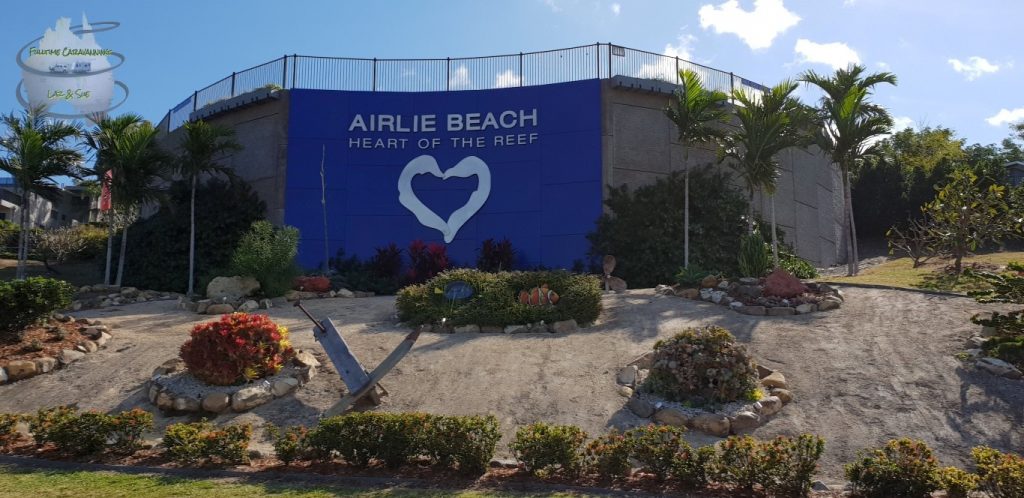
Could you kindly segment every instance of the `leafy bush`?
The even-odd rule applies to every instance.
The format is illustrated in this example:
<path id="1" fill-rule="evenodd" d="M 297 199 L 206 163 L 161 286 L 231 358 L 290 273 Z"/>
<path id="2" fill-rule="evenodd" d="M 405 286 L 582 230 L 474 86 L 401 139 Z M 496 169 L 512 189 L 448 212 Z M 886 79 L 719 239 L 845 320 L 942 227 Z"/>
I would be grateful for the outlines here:
<path id="1" fill-rule="evenodd" d="M 107 243 L 108 232 L 105 228 L 94 225 L 85 224 L 74 227 L 80 234 L 84 242 L 83 248 L 78 252 L 78 259 L 85 261 L 95 260 L 106 255 L 105 254 Z"/>
<path id="2" fill-rule="evenodd" d="M 595 232 L 588 235 L 591 245 L 591 255 L 597 259 L 608 253 L 615 255 L 618 261 L 615 273 L 635 288 L 651 287 L 671 280 L 683 260 L 683 179 L 683 174 L 676 172 L 652 184 L 631 190 L 626 186 L 611 188 L 605 202 L 609 212 L 598 219 Z M 743 220 L 748 205 L 744 195 L 732 187 L 728 174 L 709 168 L 692 169 L 690 173 L 690 263 L 732 274 L 736 269 L 735 250 L 747 227 Z"/>
<path id="3" fill-rule="evenodd" d="M 151 429 L 153 425 L 152 415 L 147 412 L 136 409 L 115 415 L 110 415 L 92 411 L 79 413 L 75 408 L 67 406 L 39 410 L 36 415 L 29 417 L 29 430 L 37 445 L 52 443 L 60 450 L 77 455 L 93 454 L 105 449 L 110 441 L 115 449 L 127 453 L 135 452 L 143 431 Z"/>
<path id="4" fill-rule="evenodd" d="M 8 220 L 0 220 L 0 252 L 8 251 L 13 252 L 17 252 L 17 241 L 20 230 L 19 225 Z"/>
<path id="5" fill-rule="evenodd" d="M 153 216 L 135 223 L 129 228 L 123 285 L 146 289 L 180 292 L 186 292 L 188 280 L 190 181 L 175 181 L 170 187 L 167 200 Z M 196 273 L 199 283 L 207 282 L 228 267 L 231 257 L 241 238 L 253 222 L 263 218 L 266 206 L 247 183 L 237 178 L 230 182 L 212 179 L 196 188 L 196 211 L 198 215 L 196 231 Z M 116 269 L 118 251 L 114 251 L 113 265 Z M 114 247 L 119 247 L 119 238 L 115 238 Z M 105 246 L 100 254 L 105 254 Z"/>
<path id="6" fill-rule="evenodd" d="M 817 436 L 809 434 L 803 434 L 795 438 L 780 436 L 772 440 L 761 442 L 768 456 L 767 468 L 765 473 L 768 477 L 767 481 L 761 483 L 771 496 L 798 498 L 806 496 L 809 492 L 813 483 L 813 477 L 817 467 L 817 463 L 824 450 L 824 440 Z"/>
<path id="7" fill-rule="evenodd" d="M 716 474 L 720 482 L 734 485 L 748 492 L 752 491 L 756 484 L 763 484 L 770 481 L 770 455 L 766 447 L 758 440 L 750 436 L 731 436 L 718 445 Z"/>
<path id="8" fill-rule="evenodd" d="M 394 287 L 392 291 L 386 293 L 391 294 L 400 287 L 401 272 L 403 267 L 402 256 L 402 249 L 398 248 L 393 242 L 387 246 L 376 248 L 374 256 L 368 261 L 368 268 L 372 276 L 385 282 Z"/>
<path id="9" fill-rule="evenodd" d="M 297 272 L 294 260 L 297 250 L 299 235 L 298 229 L 288 226 L 277 228 L 267 221 L 261 220 L 253 223 L 248 231 L 241 238 L 231 258 L 229 269 L 231 274 L 255 277 L 260 283 L 262 292 L 269 297 L 281 296 L 290 289 L 292 281 Z"/>
<path id="10" fill-rule="evenodd" d="M 967 498 L 970 492 L 977 488 L 980 480 L 979 476 L 955 467 L 946 467 L 939 470 L 938 476 L 939 480 L 940 488 L 946 490 L 948 498 Z"/>
<path id="11" fill-rule="evenodd" d="M 447 416 L 434 418 L 425 443 L 427 455 L 434 461 L 446 466 L 457 465 L 459 471 L 465 474 L 481 474 L 485 472 L 488 464 L 494 455 L 496 446 L 501 436 L 497 419 L 493 414 L 485 416 Z"/>
<path id="12" fill-rule="evenodd" d="M 407 277 L 408 282 L 415 284 L 424 282 L 432 278 L 445 270 L 450 266 L 446 251 L 446 246 L 435 243 L 426 244 L 420 240 L 415 240 L 410 245 L 408 249 L 410 260 L 410 266 Z"/>
<path id="13" fill-rule="evenodd" d="M 780 266 L 789 273 L 799 279 L 813 279 L 819 276 L 817 269 L 808 261 L 788 251 L 784 251 L 780 249 Z"/>
<path id="14" fill-rule="evenodd" d="M 273 445 L 275 454 L 286 466 L 295 461 L 306 457 L 310 455 L 308 437 L 309 431 L 306 427 L 300 426 L 293 426 L 281 429 L 269 423 L 265 428 L 267 434 L 273 441 Z"/>
<path id="15" fill-rule="evenodd" d="M 80 231 L 74 227 L 57 227 L 43 230 L 34 239 L 35 250 L 37 254 L 45 263 L 50 260 L 60 263 L 77 257 L 85 247 L 86 242 Z"/>
<path id="16" fill-rule="evenodd" d="M 487 239 L 483 241 L 477 261 L 477 268 L 483 271 L 490 272 L 508 271 L 512 270 L 515 262 L 515 252 L 510 241 L 506 238 L 499 242 L 492 239 Z"/>
<path id="17" fill-rule="evenodd" d="M 23 418 L 16 414 L 0 413 L 0 448 L 4 447 L 12 441 L 17 436 L 16 425 Z"/>
<path id="18" fill-rule="evenodd" d="M 192 375 L 205 382 L 216 385 L 230 385 L 245 381 L 257 379 L 276 374 L 288 360 L 295 355 L 289 341 L 287 328 L 275 324 L 266 315 L 238 313 L 221 316 L 219 320 L 196 325 L 191 332 L 190 337 L 180 348 L 180 355 Z"/>
<path id="19" fill-rule="evenodd" d="M 44 318 L 54 311 L 69 307 L 75 288 L 66 282 L 59 280 L 41 277 L 32 277 L 22 280 L 0 281 L 0 341 L 20 340 L 24 329 Z"/>
<path id="20" fill-rule="evenodd" d="M 675 277 L 675 280 L 680 286 L 689 288 L 698 287 L 702 280 L 709 275 L 716 275 L 717 273 L 703 268 L 696 264 L 692 264 L 688 267 L 680 268 Z"/>
<path id="21" fill-rule="evenodd" d="M 162 443 L 171 459 L 180 464 L 193 465 L 204 461 L 217 462 L 224 464 L 243 464 L 249 462 L 248 449 L 252 434 L 251 424 L 233 425 L 217 428 L 205 420 L 200 422 L 171 424 L 167 427 Z"/>
<path id="22" fill-rule="evenodd" d="M 994 498 L 1011 498 L 1024 496 L 1024 457 L 1007 453 L 1002 453 L 994 449 L 982 446 L 972 449 L 972 456 L 975 461 L 980 479 L 980 487 Z"/>
<path id="23" fill-rule="evenodd" d="M 569 475 L 577 475 L 581 466 L 581 449 L 587 438 L 587 434 L 577 426 L 569 425 L 550 425 L 543 422 L 538 422 L 528 426 L 519 428 L 509 447 L 516 459 L 522 462 L 530 473 L 536 475 L 550 471 L 559 470 Z"/>
<path id="24" fill-rule="evenodd" d="M 713 476 L 716 453 L 714 446 L 705 446 L 695 449 L 686 444 L 681 451 L 676 455 L 671 472 L 672 476 L 684 486 L 690 488 L 699 488 L 707 485 L 711 480 Z"/>
<path id="25" fill-rule="evenodd" d="M 1024 335 L 1009 337 L 995 337 L 991 338 L 983 344 L 982 348 L 986 355 L 997 358 L 1022 368 L 1024 368 Z"/>
<path id="26" fill-rule="evenodd" d="M 965 275 L 976 278 L 988 285 L 990 289 L 968 292 L 980 303 L 1005 303 L 1024 304 L 1024 264 L 1012 262 L 1007 265 L 1006 271 L 1001 273 L 978 271 L 969 269 L 965 270 Z M 998 335 L 1003 337 L 1024 338 L 1024 309 L 1004 314 L 995 311 L 989 318 L 984 318 L 980 315 L 976 315 L 970 320 L 974 323 L 995 328 Z"/>
<path id="27" fill-rule="evenodd" d="M 110 427 L 113 438 L 113 445 L 116 450 L 123 453 L 132 453 L 138 449 L 144 432 L 154 427 L 153 414 L 137 408 L 131 410 L 122 412 L 112 417 L 110 421 Z"/>
<path id="28" fill-rule="evenodd" d="M 439 323 L 442 318 L 447 318 L 449 323 L 455 326 L 469 324 L 503 326 L 513 324 L 524 324 L 544 321 L 548 323 L 572 318 L 582 325 L 596 320 L 601 310 L 601 291 L 600 282 L 595 276 L 574 274 L 562 271 L 516 272 L 489 273 L 471 269 L 456 269 L 447 271 L 422 284 L 408 286 L 399 291 L 396 306 L 400 320 L 413 325 Z M 534 306 L 520 303 L 517 299 L 518 292 L 536 287 L 546 284 L 561 297 L 556 305 Z M 454 303 L 444 297 L 443 292 L 446 285 L 454 281 L 466 281 L 474 290 L 474 295 L 468 299 Z"/>
<path id="29" fill-rule="evenodd" d="M 764 276 L 772 266 L 770 247 L 765 242 L 759 231 L 756 231 L 741 238 L 739 246 L 738 267 L 740 276 L 758 278 Z"/>
<path id="30" fill-rule="evenodd" d="M 670 400 L 728 402 L 740 399 L 758 387 L 755 366 L 745 348 L 737 343 L 729 331 L 716 325 L 697 328 L 688 328 L 665 340 L 659 340 L 654 347 L 654 360 L 644 387 Z"/>
<path id="31" fill-rule="evenodd" d="M 354 255 L 346 258 L 343 249 L 339 249 L 337 255 L 330 259 L 329 265 L 334 274 L 331 278 L 332 287 L 344 289 L 373 292 L 377 294 L 388 295 L 396 293 L 401 287 L 402 277 L 402 250 L 392 243 L 385 247 L 378 247 L 374 256 L 366 262 L 362 262 Z"/>
<path id="32" fill-rule="evenodd" d="M 653 473 L 659 481 L 664 481 L 677 465 L 677 455 L 683 451 L 691 449 L 683 438 L 685 430 L 678 427 L 654 424 L 630 429 L 626 434 L 632 456 L 649 472 Z"/>
<path id="33" fill-rule="evenodd" d="M 937 462 L 930 449 L 923 441 L 904 439 L 889 440 L 884 448 L 873 450 L 861 456 L 859 460 L 846 466 L 846 476 L 853 486 L 854 490 L 867 498 L 920 498 L 927 497 L 939 487 Z"/>
<path id="34" fill-rule="evenodd" d="M 629 460 L 631 449 L 630 443 L 624 435 L 613 429 L 612 431 L 593 440 L 586 445 L 583 456 L 585 469 L 596 474 L 605 479 L 611 479 L 626 476 L 630 473 L 631 467 Z"/>

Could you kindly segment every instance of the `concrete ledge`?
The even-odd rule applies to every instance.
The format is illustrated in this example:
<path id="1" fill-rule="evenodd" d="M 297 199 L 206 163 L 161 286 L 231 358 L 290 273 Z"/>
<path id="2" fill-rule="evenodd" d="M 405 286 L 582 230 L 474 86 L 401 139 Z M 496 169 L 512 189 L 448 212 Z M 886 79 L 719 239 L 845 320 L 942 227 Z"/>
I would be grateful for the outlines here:
<path id="1" fill-rule="evenodd" d="M 943 291 L 937 291 L 933 290 L 891 286 L 879 284 L 852 283 L 844 282 L 813 280 L 818 283 L 830 285 L 838 287 L 847 286 L 845 287 L 891 290 L 914 292 L 924 294 L 944 296 L 955 297 L 962 297 L 969 298 L 967 294 Z"/>
<path id="2" fill-rule="evenodd" d="M 189 121 L 195 121 L 201 119 L 207 119 L 215 115 L 242 107 L 246 107 L 269 99 L 280 99 L 280 90 L 276 90 L 267 88 L 261 88 L 230 98 L 208 104 L 201 108 L 189 114 Z"/>

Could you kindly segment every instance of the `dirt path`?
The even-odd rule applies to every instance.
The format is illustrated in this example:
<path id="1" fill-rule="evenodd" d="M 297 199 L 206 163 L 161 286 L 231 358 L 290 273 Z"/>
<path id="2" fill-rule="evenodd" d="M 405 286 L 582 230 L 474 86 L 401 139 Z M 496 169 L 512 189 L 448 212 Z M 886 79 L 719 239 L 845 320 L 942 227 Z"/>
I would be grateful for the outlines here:
<path id="1" fill-rule="evenodd" d="M 650 289 L 605 297 L 605 311 L 599 324 L 570 335 L 424 335 L 409 356 L 384 380 L 391 394 L 381 409 L 389 411 L 416 410 L 448 414 L 494 413 L 506 434 L 499 453 L 516 427 L 539 420 L 577 424 L 595 435 L 612 425 L 623 427 L 643 422 L 624 409 L 625 400 L 616 393 L 614 374 L 618 367 L 651 348 L 655 340 L 685 326 L 714 323 L 730 329 L 764 364 L 784 371 L 797 400 L 754 434 L 761 437 L 814 431 L 828 440 L 821 472 L 826 479 L 841 479 L 842 464 L 853 459 L 858 449 L 883 443 L 888 437 L 911 436 L 927 440 L 946 464 L 963 464 L 967 449 L 980 443 L 1018 452 L 1024 452 L 1024 382 L 995 378 L 985 373 L 965 370 L 953 356 L 975 328 L 967 319 L 974 313 L 988 308 L 969 299 L 882 290 L 848 288 L 846 305 L 838 311 L 799 317 L 757 318 L 737 314 L 716 305 L 657 296 Z M 112 344 L 67 369 L 0 387 L 0 412 L 24 412 L 65 402 L 106 411 L 148 406 L 141 389 L 156 365 L 175 356 L 191 325 L 209 318 L 178 311 L 170 300 L 79 314 L 101 318 L 115 327 Z M 332 315 L 356 354 L 372 369 L 408 331 L 395 323 L 392 298 L 314 300 L 307 304 L 315 316 Z M 325 370 L 291 398 L 276 401 L 245 414 L 220 417 L 218 421 L 273 422 L 279 424 L 314 424 L 320 412 L 337 400 L 344 385 L 331 371 Z M 271 316 L 291 330 L 296 347 L 311 350 L 323 358 L 306 321 L 293 307 L 270 309 Z M 158 429 L 186 417 L 158 417 Z M 695 443 L 715 440 L 694 435 Z"/>

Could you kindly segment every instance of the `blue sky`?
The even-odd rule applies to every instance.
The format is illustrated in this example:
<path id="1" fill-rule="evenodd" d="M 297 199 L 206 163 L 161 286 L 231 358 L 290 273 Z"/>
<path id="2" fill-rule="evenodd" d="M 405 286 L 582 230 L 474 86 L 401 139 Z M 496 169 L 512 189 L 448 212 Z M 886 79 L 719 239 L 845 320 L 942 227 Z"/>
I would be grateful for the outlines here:
<path id="1" fill-rule="evenodd" d="M 876 101 L 888 107 L 900 125 L 950 126 L 969 142 L 994 143 L 1008 136 L 1008 122 L 1024 120 L 1023 53 L 1017 49 L 1024 3 L 1017 0 L 946 1 L 926 0 L 780 0 L 637 1 L 573 0 L 348 2 L 334 1 L 185 1 L 166 2 L 80 1 L 15 2 L 6 5 L 0 44 L 10 54 L 0 66 L 0 112 L 19 109 L 14 90 L 22 75 L 11 55 L 62 17 L 70 17 L 75 24 L 84 12 L 91 21 L 120 21 L 120 28 L 96 35 L 101 46 L 123 53 L 127 60 L 115 75 L 132 90 L 123 108 L 156 121 L 190 93 L 231 73 L 287 54 L 366 57 L 431 57 L 488 55 L 550 49 L 607 41 L 630 47 L 679 56 L 769 84 L 811 68 L 823 73 L 855 60 L 874 70 L 890 70 L 899 77 L 899 87 L 880 89 Z M 805 101 L 816 98 L 815 91 L 802 90 Z"/>

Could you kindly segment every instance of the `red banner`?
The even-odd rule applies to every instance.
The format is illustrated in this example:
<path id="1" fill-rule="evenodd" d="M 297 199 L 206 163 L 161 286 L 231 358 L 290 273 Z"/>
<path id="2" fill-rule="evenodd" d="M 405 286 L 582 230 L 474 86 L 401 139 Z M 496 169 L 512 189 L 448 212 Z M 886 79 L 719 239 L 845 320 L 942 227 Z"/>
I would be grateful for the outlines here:
<path id="1" fill-rule="evenodd" d="M 111 199 L 110 184 L 112 177 L 112 170 L 108 170 L 104 176 L 102 183 L 102 188 L 100 200 L 100 210 L 104 212 L 111 210 Z"/>

